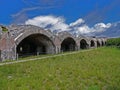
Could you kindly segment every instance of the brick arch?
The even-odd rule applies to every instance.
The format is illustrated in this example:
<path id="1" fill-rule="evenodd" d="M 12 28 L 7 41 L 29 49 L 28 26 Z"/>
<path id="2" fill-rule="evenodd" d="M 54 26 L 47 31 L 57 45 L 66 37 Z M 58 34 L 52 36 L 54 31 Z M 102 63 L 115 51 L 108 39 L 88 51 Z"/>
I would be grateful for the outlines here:
<path id="1" fill-rule="evenodd" d="M 70 38 L 72 38 L 75 42 L 76 40 L 76 39 L 73 35 L 68 32 L 59 32 L 61 33 L 57 33 L 59 34 L 57 35 L 60 40 L 60 43 L 64 42 L 62 41 L 69 37 Z"/>
<path id="2" fill-rule="evenodd" d="M 100 39 L 101 41 L 101 46 L 104 46 L 104 42 L 102 38 Z"/>
<path id="3" fill-rule="evenodd" d="M 23 31 L 24 32 L 20 32 L 18 36 L 14 37 L 14 40 L 17 45 L 25 38 L 31 35 L 36 34 L 41 34 L 49 38 L 53 44 L 55 44 L 54 41 L 55 37 L 56 38 L 51 32 L 47 31 L 46 31 L 43 29 L 39 27 L 30 25 L 25 25 L 24 27 L 22 26 L 23 25 L 19 26 L 17 30 L 18 30 L 19 33 L 19 29 L 22 29 Z M 24 28 L 21 28 L 19 27 L 23 27 Z"/>
<path id="4" fill-rule="evenodd" d="M 98 45 L 97 44 L 96 40 L 97 42 L 96 38 L 91 38 L 90 41 L 90 47 L 92 48 L 94 48 Z"/>
<path id="5" fill-rule="evenodd" d="M 87 37 L 80 37 L 79 39 L 79 43 L 83 38 L 87 43 L 88 45 L 89 43 L 89 38 Z"/>
<path id="6" fill-rule="evenodd" d="M 18 45 L 20 49 L 22 46 L 24 46 L 20 43 L 26 43 L 27 41 L 28 40 L 30 41 L 26 44 L 28 45 L 28 43 L 30 48 L 30 44 L 32 41 L 33 45 L 35 43 L 35 39 L 31 40 L 33 37 L 34 38 L 38 39 L 38 42 L 43 44 L 44 47 L 46 47 L 46 53 L 56 53 L 56 42 L 55 44 L 56 39 L 55 34 L 54 36 L 51 32 L 47 31 L 44 30 L 36 26 L 28 25 L 26 26 L 20 26 L 23 27 L 24 28 L 21 28 L 19 26 L 18 30 L 19 32 L 19 29 L 22 29 L 24 31 L 21 33 L 16 37 L 14 37 L 14 40 L 16 44 L 16 48 Z M 35 46 L 39 46 L 41 48 L 40 46 L 41 44 Z M 20 51 L 20 50 L 19 51 L 17 47 L 17 51 L 21 52 Z M 27 37 L 31 38 L 31 39 L 27 39 L 29 38 Z M 37 45 L 37 40 L 36 43 Z M 40 49 L 39 50 L 40 52 Z"/>
<path id="7" fill-rule="evenodd" d="M 87 38 L 80 38 L 80 42 L 79 40 L 80 45 L 80 49 L 85 49 L 89 48 L 89 40 L 88 42 Z"/>
<path id="8" fill-rule="evenodd" d="M 101 38 L 103 45 L 103 47 L 106 43 L 106 39 L 102 38 Z"/>
<path id="9" fill-rule="evenodd" d="M 96 46 L 99 47 L 101 46 L 101 40 L 102 39 L 98 38 L 96 40 Z"/>
<path id="10" fill-rule="evenodd" d="M 94 47 L 95 45 L 95 44 L 94 40 L 89 41 L 91 42 L 91 47 Z"/>
<path id="11" fill-rule="evenodd" d="M 77 41 L 75 37 L 74 36 L 67 32 L 60 32 L 59 34 L 58 32 L 58 37 L 60 41 L 60 49 L 63 51 L 73 51 L 77 49 Z M 71 46 L 70 47 L 70 45 L 71 45 Z"/>

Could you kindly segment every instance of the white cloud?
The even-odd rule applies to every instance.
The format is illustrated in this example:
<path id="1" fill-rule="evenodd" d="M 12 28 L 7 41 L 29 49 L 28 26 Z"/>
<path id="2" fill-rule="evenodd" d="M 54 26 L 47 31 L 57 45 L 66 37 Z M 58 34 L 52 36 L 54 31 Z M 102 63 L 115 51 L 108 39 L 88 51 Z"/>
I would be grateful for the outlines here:
<path id="1" fill-rule="evenodd" d="M 60 31 L 64 31 L 69 30 L 69 26 L 65 23 L 65 19 L 62 17 L 57 17 L 53 16 L 49 15 L 51 16 L 39 16 L 32 19 L 27 20 L 25 23 L 26 24 L 30 24 L 38 26 L 43 28 L 53 30 L 51 31 L 57 30 L 59 32 Z"/>
<path id="2" fill-rule="evenodd" d="M 92 27 L 92 31 L 95 32 L 102 32 L 111 27 L 111 23 L 106 24 L 102 23 L 98 23 L 93 26 L 95 27 Z"/>
<path id="3" fill-rule="evenodd" d="M 111 25 L 111 23 L 106 24 L 102 23 L 97 23 L 99 24 L 95 24 L 95 27 L 102 28 L 109 28 Z"/>
<path id="4" fill-rule="evenodd" d="M 25 23 L 26 24 L 36 25 L 37 26 L 42 27 L 42 28 L 51 30 L 52 32 L 54 31 L 59 32 L 64 31 L 68 31 L 77 35 L 82 34 L 90 34 L 94 32 L 100 32 L 104 31 L 111 26 L 111 23 L 106 24 L 102 23 L 98 23 L 93 26 L 94 27 L 90 27 L 84 23 L 86 22 L 81 18 L 77 20 L 76 21 L 69 24 L 67 24 L 65 23 L 65 19 L 62 17 L 58 17 L 50 15 L 46 16 L 39 16 L 35 17 L 32 19 L 27 20 Z"/>
<path id="5" fill-rule="evenodd" d="M 76 21 L 72 23 L 70 23 L 70 26 L 79 26 L 79 25 L 84 23 L 85 21 L 81 18 Z"/>
<path id="6" fill-rule="evenodd" d="M 83 26 L 77 28 L 78 30 L 79 31 L 84 34 L 86 33 L 90 33 L 91 32 L 89 27 L 87 25 L 83 25 Z"/>

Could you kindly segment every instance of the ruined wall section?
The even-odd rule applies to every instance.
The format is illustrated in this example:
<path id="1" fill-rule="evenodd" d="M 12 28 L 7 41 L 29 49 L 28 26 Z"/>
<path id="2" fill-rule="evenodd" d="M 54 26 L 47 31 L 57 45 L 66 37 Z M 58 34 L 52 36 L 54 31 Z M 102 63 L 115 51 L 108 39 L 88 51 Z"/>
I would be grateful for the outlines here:
<path id="1" fill-rule="evenodd" d="M 16 54 L 15 53 L 16 51 L 14 39 L 12 38 L 9 32 L 7 32 L 3 34 L 0 41 L 0 46 L 1 56 L 1 60 L 10 59 L 15 60 L 16 58 Z"/>
<path id="2" fill-rule="evenodd" d="M 53 53 L 54 54 L 59 52 L 58 48 L 56 47 L 59 45 L 59 41 L 57 37 L 55 37 L 57 36 L 52 33 L 53 32 L 47 31 L 39 27 L 31 25 L 19 25 L 17 26 L 13 26 L 9 28 L 10 31 L 14 39 L 16 46 L 25 38 L 29 36 L 29 35 L 36 34 L 41 34 L 46 36 L 50 39 L 53 44 L 53 46 L 49 46 L 52 48 L 48 48 L 51 50 L 47 50 L 48 52 L 49 53 Z M 48 42 L 49 44 L 49 41 Z"/>
<path id="3" fill-rule="evenodd" d="M 55 54 L 56 53 L 60 53 L 61 51 L 61 44 L 65 39 L 70 37 L 71 38 L 74 40 L 76 45 L 75 50 L 80 50 L 80 40 L 85 39 L 87 41 L 88 47 L 89 48 L 91 48 L 91 45 L 90 47 L 91 43 L 91 40 L 93 40 L 95 44 L 95 46 L 93 47 L 92 48 L 95 48 L 97 47 L 97 40 L 99 39 L 100 43 L 102 40 L 104 43 L 104 45 L 107 40 L 106 38 L 98 38 L 94 37 L 96 38 L 83 36 L 76 37 L 71 34 L 67 32 L 61 32 L 56 35 L 54 34 L 50 31 L 49 30 L 47 31 L 39 27 L 31 25 L 12 25 L 8 27 L 8 31 L 5 33 L 0 34 L 0 60 L 10 59 L 15 60 L 17 56 L 16 53 L 16 48 L 22 40 L 31 35 L 36 34 L 40 34 L 44 35 L 50 39 L 51 40 L 46 43 L 50 43 L 50 41 L 51 41 L 53 45 L 51 45 L 47 53 Z"/>

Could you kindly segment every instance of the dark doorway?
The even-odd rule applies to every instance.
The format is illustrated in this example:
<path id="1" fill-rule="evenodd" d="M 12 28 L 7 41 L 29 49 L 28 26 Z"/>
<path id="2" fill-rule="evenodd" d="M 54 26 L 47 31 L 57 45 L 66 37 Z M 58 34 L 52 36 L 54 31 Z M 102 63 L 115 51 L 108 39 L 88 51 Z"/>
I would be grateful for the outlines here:
<path id="1" fill-rule="evenodd" d="M 104 42 L 102 40 L 102 46 L 104 46 Z"/>
<path id="2" fill-rule="evenodd" d="M 100 43 L 101 42 L 97 41 L 97 47 L 100 47 Z"/>
<path id="3" fill-rule="evenodd" d="M 80 42 L 80 49 L 87 49 L 88 48 L 88 44 L 87 44 L 86 40 L 82 39 Z"/>
<path id="4" fill-rule="evenodd" d="M 47 54 L 47 51 L 48 53 L 50 49 L 53 48 L 54 48 L 52 43 L 49 38 L 44 35 L 40 34 L 34 34 L 32 35 L 31 35 L 22 40 L 17 47 L 17 52 L 19 56 L 23 56 L 36 55 L 43 54 Z"/>
<path id="5" fill-rule="evenodd" d="M 73 38 L 67 38 L 64 40 L 63 41 L 61 45 L 61 51 L 65 52 L 66 51 L 74 51 L 76 46 L 76 44 Z"/>
<path id="6" fill-rule="evenodd" d="M 92 39 L 91 41 L 91 47 L 94 47 L 95 45 L 95 43 Z"/>

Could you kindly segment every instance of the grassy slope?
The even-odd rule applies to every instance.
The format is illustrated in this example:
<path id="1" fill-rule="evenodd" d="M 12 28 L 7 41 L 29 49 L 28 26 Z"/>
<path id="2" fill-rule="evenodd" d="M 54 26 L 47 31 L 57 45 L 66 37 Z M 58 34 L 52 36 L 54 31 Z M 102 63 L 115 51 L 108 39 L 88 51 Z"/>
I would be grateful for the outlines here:
<path id="1" fill-rule="evenodd" d="M 0 66 L 0 90 L 120 90 L 120 50 L 118 50 L 114 48 L 100 48 L 95 50 L 86 52 L 81 52 L 77 54 L 64 56 L 41 60 L 15 64 L 10 65 Z"/>

